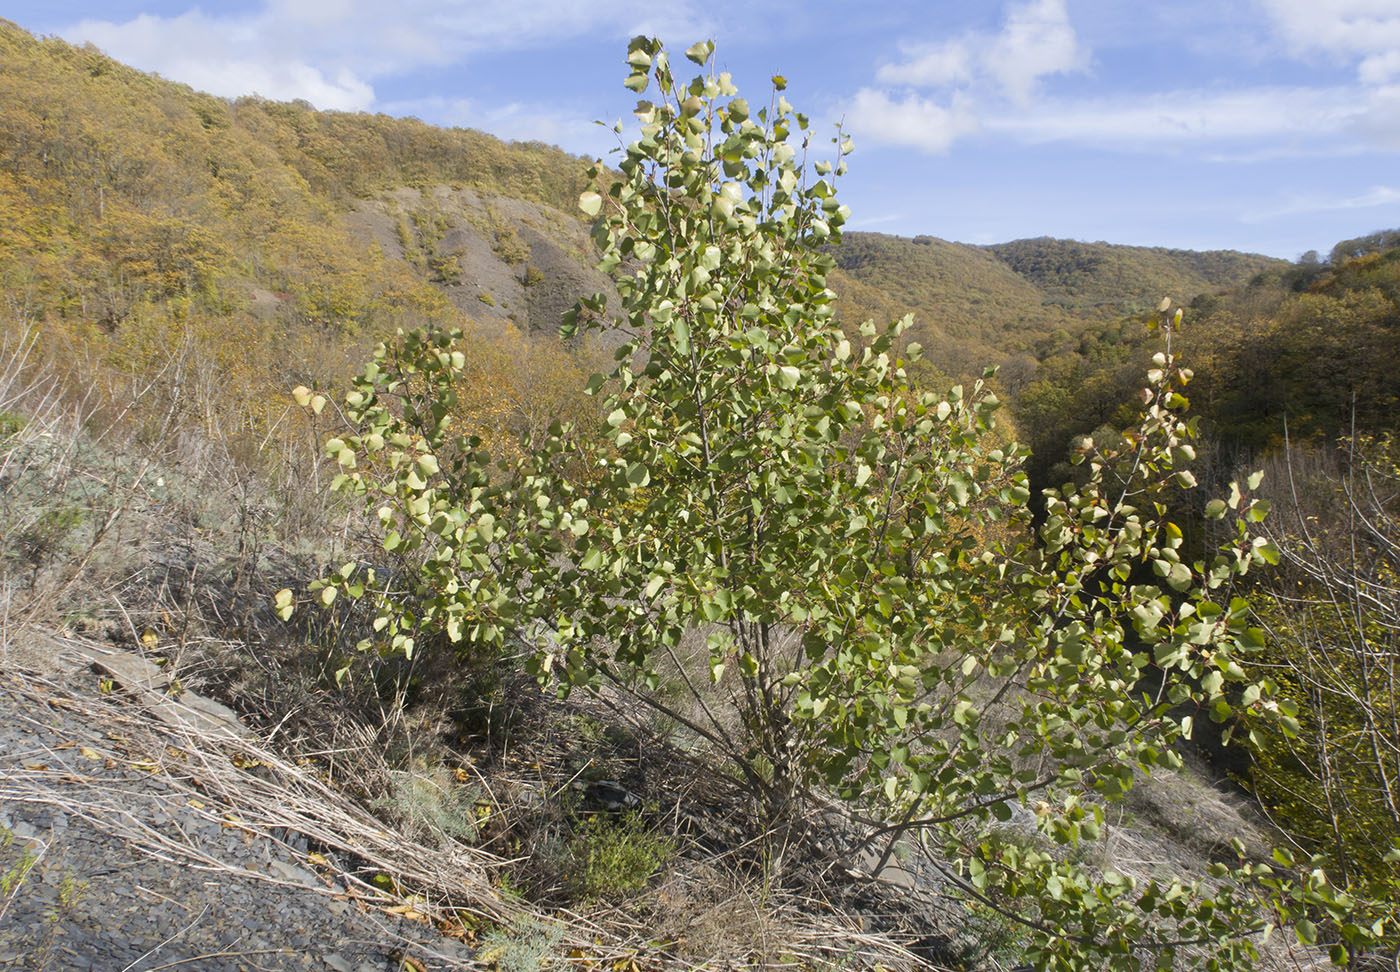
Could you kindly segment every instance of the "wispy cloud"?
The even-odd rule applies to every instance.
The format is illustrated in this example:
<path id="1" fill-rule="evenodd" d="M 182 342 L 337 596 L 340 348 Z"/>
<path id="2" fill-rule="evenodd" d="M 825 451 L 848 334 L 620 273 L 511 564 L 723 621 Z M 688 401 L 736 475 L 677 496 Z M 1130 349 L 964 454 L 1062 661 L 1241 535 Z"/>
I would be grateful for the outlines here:
<path id="1" fill-rule="evenodd" d="M 1362 193 L 1348 196 L 1328 195 L 1298 195 L 1272 206 L 1262 207 L 1245 212 L 1241 218 L 1246 222 L 1256 223 L 1287 216 L 1311 213 L 1358 209 L 1370 209 L 1388 206 L 1400 206 L 1400 188 L 1379 184 Z"/>
<path id="2" fill-rule="evenodd" d="M 1081 45 L 1070 23 L 1064 0 L 1034 0 L 1009 11 L 1002 31 L 994 37 L 982 58 L 985 67 L 1014 101 L 1025 104 L 1036 92 L 1040 80 L 1048 76 L 1084 71 L 1089 65 L 1089 51 Z"/>
<path id="3" fill-rule="evenodd" d="M 286 53 L 275 36 L 261 37 L 257 19 L 237 20 L 211 17 L 196 10 L 175 17 L 165 18 L 144 14 L 122 24 L 88 20 L 66 32 L 72 40 L 91 42 L 118 59 L 157 72 L 166 77 L 227 98 L 251 93 L 278 100 L 305 99 L 324 109 L 364 110 L 373 104 L 374 92 L 363 73 L 346 61 L 320 66 Z"/>
<path id="4" fill-rule="evenodd" d="M 983 119 L 985 129 L 1034 144 L 1061 141 L 1127 150 L 1157 151 L 1175 144 L 1195 150 L 1203 143 L 1285 142 L 1316 150 L 1320 139 L 1354 132 L 1371 108 L 1366 102 L 1356 103 L 1352 89 L 1314 89 L 1294 87 L 1266 87 L 1224 92 L 1177 90 L 1142 96 L 1042 101 L 1029 110 L 997 113 Z"/>
<path id="5" fill-rule="evenodd" d="M 380 103 L 375 108 L 388 114 L 432 119 L 435 124 L 478 129 L 507 140 L 536 141 L 569 146 L 571 150 L 601 157 L 617 146 L 617 135 L 590 119 L 585 108 L 571 109 L 568 105 L 513 102 L 505 104 L 488 104 L 471 98 L 434 96 L 430 97 Z"/>
<path id="6" fill-rule="evenodd" d="M 847 228 L 855 230 L 866 229 L 898 222 L 906 218 L 906 213 L 892 213 L 873 217 L 858 218 L 847 224 Z"/>
<path id="7" fill-rule="evenodd" d="M 851 132 L 887 144 L 910 146 L 932 154 L 945 153 L 958 138 L 978 130 L 980 123 L 969 107 L 956 96 L 950 105 L 944 106 L 910 92 L 899 98 L 879 89 L 865 88 L 859 91 L 846 107 L 846 124 Z"/>
<path id="8" fill-rule="evenodd" d="M 388 5 L 372 0 L 266 0 L 260 8 L 234 14 L 210 15 L 197 8 L 176 16 L 141 15 L 123 23 L 89 18 L 61 31 L 69 40 L 93 43 L 118 59 L 225 97 L 253 93 L 276 99 L 304 98 L 319 107 L 355 110 L 374 107 L 376 80 L 424 67 L 461 63 L 482 52 L 499 53 L 573 39 L 622 36 L 638 32 L 663 32 L 678 36 L 701 36 L 709 25 L 708 14 L 693 0 L 657 4 L 647 0 L 405 0 Z"/>
<path id="9" fill-rule="evenodd" d="M 938 44 L 904 44 L 900 58 L 881 65 L 875 79 L 886 87 L 862 87 L 844 108 L 850 130 L 880 143 L 911 146 L 930 153 L 945 153 L 956 140 L 982 130 L 981 118 L 987 102 L 1026 107 L 1039 95 L 1042 80 L 1048 76 L 1087 70 L 1090 56 L 1071 26 L 1064 0 L 1029 0 L 1009 7 L 998 32 L 974 31 Z"/>
<path id="10" fill-rule="evenodd" d="M 939 45 L 929 46 L 913 46 L 906 48 L 906 60 L 882 65 L 877 72 L 877 80 L 883 83 L 916 87 L 933 87 L 970 82 L 974 76 L 974 57 L 966 41 L 951 41 Z"/>

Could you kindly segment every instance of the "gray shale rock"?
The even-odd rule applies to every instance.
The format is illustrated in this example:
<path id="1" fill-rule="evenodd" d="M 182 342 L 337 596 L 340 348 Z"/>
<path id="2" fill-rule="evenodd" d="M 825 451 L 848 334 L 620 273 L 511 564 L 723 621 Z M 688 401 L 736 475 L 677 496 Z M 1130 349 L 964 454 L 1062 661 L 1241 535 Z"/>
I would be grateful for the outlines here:
<path id="1" fill-rule="evenodd" d="M 93 701 L 92 663 L 120 681 L 131 697 L 116 693 L 101 703 L 116 715 L 142 705 L 153 719 L 197 719 L 206 731 L 216 722 L 233 737 L 248 733 L 227 710 L 187 693 L 174 701 L 165 695 L 164 673 L 132 655 L 124 659 L 105 647 L 48 636 L 41 644 L 0 656 L 0 844 L 0 875 L 20 865 L 26 854 L 34 860 L 0 918 L 0 968 L 144 972 L 173 967 L 219 972 L 242 970 L 382 970 L 400 967 L 395 956 L 407 953 L 433 971 L 467 968 L 467 955 L 423 925 L 334 900 L 326 882 L 306 867 L 305 840 L 280 841 L 221 826 L 213 796 L 199 813 L 161 774 L 134 768 L 122 758 L 120 733 L 69 700 Z M 161 838 L 184 845 L 216 862 L 194 867 L 189 856 L 158 850 Z M 43 658 L 43 679 L 22 672 L 17 659 Z"/>

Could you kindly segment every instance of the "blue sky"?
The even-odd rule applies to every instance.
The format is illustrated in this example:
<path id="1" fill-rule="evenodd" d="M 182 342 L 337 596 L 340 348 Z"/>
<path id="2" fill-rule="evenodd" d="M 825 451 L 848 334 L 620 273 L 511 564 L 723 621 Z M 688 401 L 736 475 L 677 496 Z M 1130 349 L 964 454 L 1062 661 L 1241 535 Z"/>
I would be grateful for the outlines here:
<path id="1" fill-rule="evenodd" d="M 678 51 L 700 38 L 715 38 L 719 65 L 751 96 L 776 72 L 789 78 L 788 100 L 818 119 L 843 121 L 857 143 L 841 193 L 854 212 L 851 227 L 984 243 L 1040 235 L 1193 248 L 1233 248 L 1289 257 L 1400 222 L 1400 0 L 1054 0 L 882 2 L 862 11 L 854 2 L 608 0 L 247 0 L 193 4 L 185 0 L 0 0 L 0 13 L 33 32 L 95 43 L 119 60 L 227 97 L 253 92 L 275 99 L 304 98 L 322 108 L 379 111 L 557 144 L 577 153 L 604 154 L 615 142 L 595 121 L 626 115 L 635 99 L 621 85 L 626 37 L 657 33 Z"/>

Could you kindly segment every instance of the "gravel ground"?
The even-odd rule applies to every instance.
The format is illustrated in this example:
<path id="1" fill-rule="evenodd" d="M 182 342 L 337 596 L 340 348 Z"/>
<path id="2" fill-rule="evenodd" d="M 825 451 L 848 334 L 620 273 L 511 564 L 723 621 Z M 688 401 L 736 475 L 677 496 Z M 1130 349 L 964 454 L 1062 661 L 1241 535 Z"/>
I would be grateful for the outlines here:
<path id="1" fill-rule="evenodd" d="M 199 764 L 157 732 L 142 733 L 121 693 L 100 697 L 97 676 L 80 663 L 48 665 L 42 680 L 11 665 L 0 664 L 0 872 L 0 968 L 132 972 L 171 970 L 333 970 L 339 972 L 458 969 L 472 966 L 470 946 L 440 934 L 425 920 L 411 921 L 365 899 L 331 852 L 320 855 L 294 832 L 279 839 L 245 823 L 214 795 L 200 796 Z"/>

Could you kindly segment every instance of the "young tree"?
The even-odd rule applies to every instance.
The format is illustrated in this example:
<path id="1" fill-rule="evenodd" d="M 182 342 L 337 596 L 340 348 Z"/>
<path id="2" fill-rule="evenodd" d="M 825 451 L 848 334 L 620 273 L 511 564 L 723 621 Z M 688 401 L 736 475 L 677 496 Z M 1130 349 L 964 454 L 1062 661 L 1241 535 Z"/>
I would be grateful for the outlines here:
<path id="1" fill-rule="evenodd" d="M 997 402 L 980 384 L 934 396 L 914 386 L 908 366 L 921 349 L 895 353 L 908 320 L 847 336 L 833 320 L 824 244 L 836 241 L 848 213 L 833 193 L 850 145 L 838 131 L 833 161 L 814 161 L 810 120 L 788 105 L 778 76 L 768 105 L 754 109 L 712 68 L 682 84 L 658 41 L 634 38 L 627 86 L 639 94 L 640 135 L 617 165 L 619 179 L 580 198 L 622 300 L 615 310 L 593 297 L 567 317 L 569 331 L 616 326 L 628 334 L 612 374 L 591 380 L 608 418 L 597 438 L 564 427 L 510 469 L 495 469 L 449 421 L 465 359 L 450 333 L 410 334 L 382 347 L 346 403 L 361 432 L 327 445 L 346 470 L 338 485 L 364 492 L 384 526 L 387 551 L 413 550 L 422 568 L 392 585 L 349 563 L 317 589 L 327 604 L 340 592 L 380 595 L 373 646 L 411 652 L 423 627 L 458 641 L 500 643 L 521 633 L 537 642 L 537 673 L 565 689 L 609 684 L 632 691 L 685 724 L 744 780 L 771 832 L 774 858 L 809 825 L 809 811 L 838 798 L 886 860 L 898 835 L 917 832 L 938 851 L 948 882 L 1025 924 L 1029 953 L 1040 968 L 1169 966 L 1192 947 L 1210 950 L 1210 968 L 1245 968 L 1269 919 L 1308 905 L 1344 913 L 1321 873 L 1295 887 L 1261 864 L 1218 865 L 1206 881 L 1137 884 L 1126 875 L 1090 869 L 1065 852 L 1028 850 L 1007 823 L 1020 808 L 1055 848 L 1096 838 L 1105 801 L 1120 799 L 1141 771 L 1178 762 L 1171 746 L 1191 729 L 1191 713 L 1265 715 L 1274 703 L 1241 665 L 1260 637 L 1229 585 L 1273 550 L 1246 528 L 1263 514 L 1241 490 L 1209 507 L 1210 516 L 1239 518 L 1230 542 L 1206 563 L 1186 560 L 1181 531 L 1163 519 L 1167 490 L 1191 487 L 1192 426 L 1180 417 L 1189 372 L 1178 365 L 1169 340 L 1149 372 L 1140 424 L 1113 448 L 1082 443 L 1087 485 L 1047 494 L 1045 521 L 1033 532 L 1019 447 L 989 445 Z M 680 680 L 686 704 L 658 691 L 663 674 Z M 682 652 L 698 632 L 705 645 L 702 667 Z M 713 45 L 697 44 L 686 57 L 707 68 Z"/>

